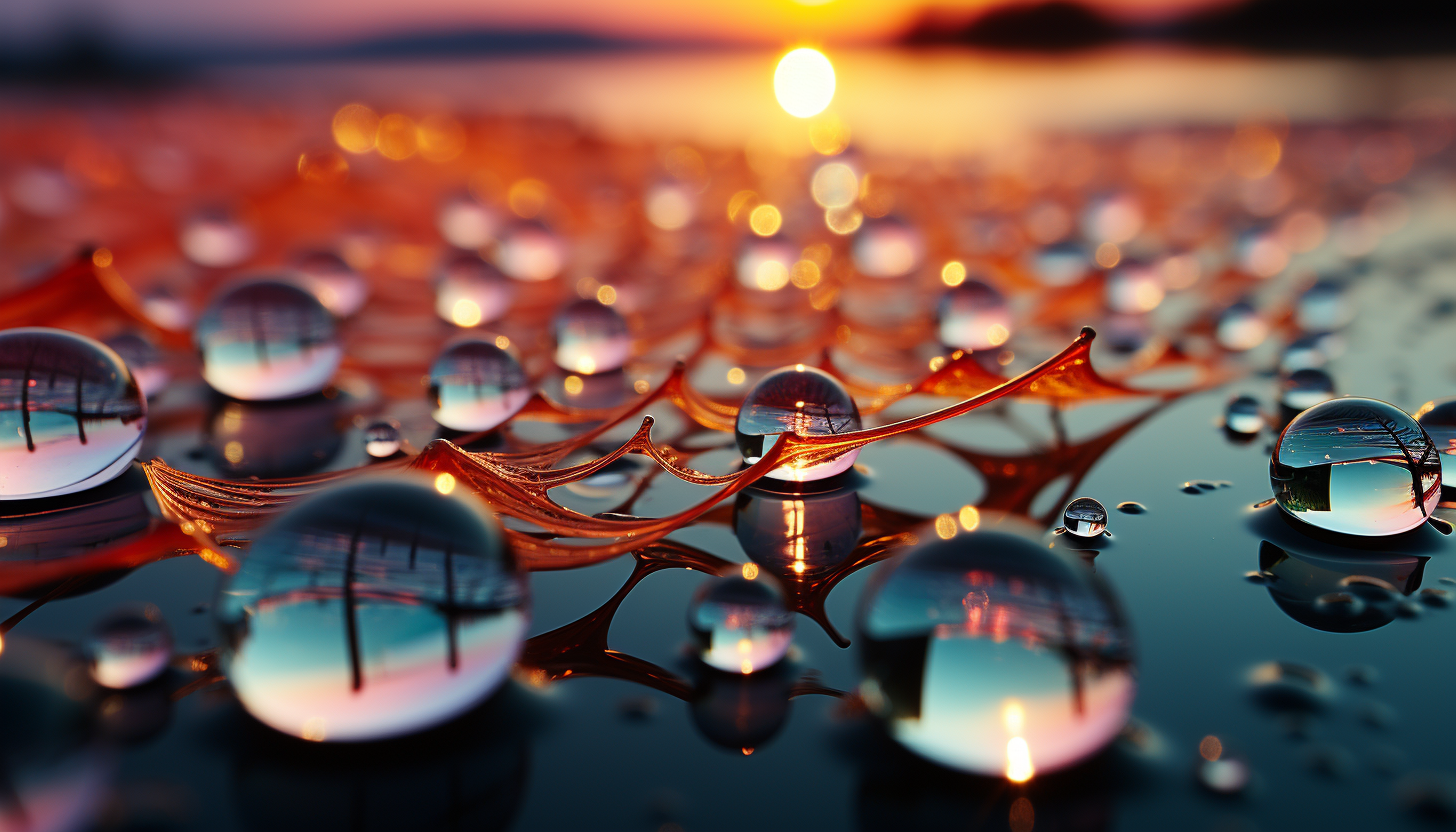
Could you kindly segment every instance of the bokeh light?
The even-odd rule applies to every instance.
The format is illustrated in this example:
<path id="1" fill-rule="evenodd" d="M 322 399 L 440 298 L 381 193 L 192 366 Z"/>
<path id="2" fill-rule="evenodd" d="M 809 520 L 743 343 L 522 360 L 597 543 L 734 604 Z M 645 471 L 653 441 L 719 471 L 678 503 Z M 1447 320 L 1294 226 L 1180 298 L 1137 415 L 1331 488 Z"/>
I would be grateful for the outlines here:
<path id="1" fill-rule="evenodd" d="M 791 115 L 800 118 L 808 118 L 818 115 L 828 107 L 833 98 L 835 90 L 835 73 L 832 65 L 824 54 L 812 48 L 802 47 L 788 52 L 778 63 L 774 77 L 775 95 L 781 107 Z"/>

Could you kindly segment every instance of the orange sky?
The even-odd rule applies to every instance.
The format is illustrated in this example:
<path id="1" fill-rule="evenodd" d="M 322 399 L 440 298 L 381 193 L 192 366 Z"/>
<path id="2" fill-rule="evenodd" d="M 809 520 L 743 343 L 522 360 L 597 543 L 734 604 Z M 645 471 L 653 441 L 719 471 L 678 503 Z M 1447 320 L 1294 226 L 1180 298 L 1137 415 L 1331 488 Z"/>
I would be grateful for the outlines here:
<path id="1" fill-rule="evenodd" d="M 492 28 L 569 28 L 612 35 L 722 41 L 774 45 L 801 42 L 834 44 L 878 42 L 897 35 L 928 6 L 969 15 L 999 0 L 651 0 L 327 0 L 251 0 L 229 3 L 188 0 L 85 0 L 84 5 L 50 0 L 5 0 L 0 3 L 0 41 L 30 39 L 63 21 L 95 13 L 107 29 L 131 40 L 194 38 L 209 42 L 233 40 L 303 42 L 465 27 Z M 1096 6 L 1125 18 L 1163 17 L 1225 0 L 1095 0 Z"/>

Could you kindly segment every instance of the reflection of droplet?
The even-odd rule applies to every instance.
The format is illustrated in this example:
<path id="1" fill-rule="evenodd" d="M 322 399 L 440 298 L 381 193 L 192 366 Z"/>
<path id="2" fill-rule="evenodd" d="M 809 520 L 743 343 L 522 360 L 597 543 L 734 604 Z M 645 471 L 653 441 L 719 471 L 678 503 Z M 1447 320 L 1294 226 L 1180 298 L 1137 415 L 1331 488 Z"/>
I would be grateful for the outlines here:
<path id="1" fill-rule="evenodd" d="M 219 212 L 202 212 L 188 219 L 183 225 L 179 233 L 179 245 L 184 255 L 198 265 L 214 268 L 227 268 L 241 264 L 252 255 L 255 244 L 252 232 L 227 214 Z"/>
<path id="2" fill-rule="evenodd" d="M 1296 413 L 1307 409 L 1333 398 L 1335 391 L 1333 379 L 1323 370 L 1315 368 L 1305 368 L 1290 373 L 1281 380 L 1280 402 L 1283 406 Z"/>
<path id="3" fill-rule="evenodd" d="M 784 663 L 768 670 L 747 675 L 712 672 L 703 673 L 694 690 L 691 713 L 694 725 L 706 739 L 738 756 L 746 756 L 769 742 L 783 728 L 789 713 L 792 676 Z"/>
<path id="4" fill-rule="evenodd" d="M 1007 341 L 1013 329 L 1012 317 L 1004 297 L 993 288 L 979 281 L 968 280 L 947 290 L 942 296 L 937 307 L 940 342 L 947 346 L 973 351 L 999 347 Z"/>
<path id="5" fill-rule="evenodd" d="M 1090 538 L 1100 536 L 1107 528 L 1107 513 L 1105 507 L 1097 500 L 1087 497 L 1081 497 L 1070 502 L 1066 507 L 1064 514 L 1064 527 L 1067 533 L 1080 537 Z"/>
<path id="6" fill-rule="evenodd" d="M 1265 422 L 1258 400 L 1251 396 L 1241 395 L 1230 400 L 1226 405 L 1224 425 L 1231 432 L 1245 435 L 1256 434 L 1263 429 Z"/>
<path id="7" fill-rule="evenodd" d="M 91 673 L 96 682 L 105 687 L 117 689 L 134 687 L 150 681 L 166 670 L 171 658 L 172 640 L 170 629 L 155 609 L 122 609 L 99 621 L 88 642 L 87 649 L 91 664 Z"/>
<path id="8" fill-rule="evenodd" d="M 1299 415 L 1282 431 L 1270 463 L 1271 484 L 1279 505 L 1292 517 L 1330 531 L 1359 535 L 1388 535 L 1410 530 L 1427 521 L 1441 497 L 1441 467 L 1433 442 L 1414 419 L 1394 406 L 1371 399 L 1345 398 L 1318 404 Z"/>
<path id="9" fill-rule="evenodd" d="M 282 477 L 299 476 L 322 468 L 332 460 L 344 443 L 338 427 L 343 403 L 340 398 L 315 394 L 276 402 L 241 402 L 218 399 L 208 418 L 206 435 L 208 455 L 219 472 L 228 477 Z"/>
<path id="10" fill-rule="evenodd" d="M 1315 668 L 1291 662 L 1271 661 L 1256 666 L 1249 672 L 1248 681 L 1255 696 L 1261 703 L 1276 710 L 1316 711 L 1323 709 L 1334 695 L 1334 684 L 1326 674 Z"/>
<path id="11" fill-rule="evenodd" d="M 838 565 L 848 556 L 858 542 L 862 532 L 861 505 L 858 492 L 848 487 L 821 493 L 790 494 L 752 487 L 740 492 L 734 507 L 733 528 L 738 541 L 750 558 L 786 580 L 810 576 Z"/>
<path id="12" fill-rule="evenodd" d="M 1346 618 L 1354 618 L 1359 616 L 1365 611 L 1366 605 L 1361 598 L 1350 592 L 1330 592 L 1316 598 L 1313 605 L 1315 612 L 1321 615 Z"/>
<path id="13" fill-rule="evenodd" d="M 126 470 L 138 451 L 146 423 L 147 406 L 136 381 L 117 354 L 92 339 L 58 329 L 20 328 L 0 332 L 0 499 L 19 499 L 65 494 L 90 488 L 115 478 Z"/>
<path id="14" fill-rule="evenodd" d="M 751 580 L 744 577 L 730 576 L 707 581 L 695 595 L 688 613 L 688 621 L 699 645 L 699 655 L 706 664 L 725 672 L 749 674 L 772 666 L 784 657 L 792 640 L 794 617 L 786 608 L 783 594 L 769 577 L 763 576 Z"/>
<path id="15" fill-rule="evenodd" d="M 369 287 L 365 278 L 334 252 L 314 252 L 305 255 L 296 262 L 294 269 L 303 285 L 333 314 L 340 318 L 350 317 L 361 309 L 368 297 Z"/>
<path id="16" fill-rule="evenodd" d="M 440 268 L 435 285 L 436 296 L 435 311 L 439 317 L 458 326 L 467 328 L 498 320 L 509 308 L 516 291 L 515 285 L 498 269 L 472 253 L 462 253 L 451 258 Z"/>
<path id="17" fill-rule="evenodd" d="M 867 219 L 856 233 L 852 247 L 852 256 L 856 269 L 866 276 L 878 278 L 893 278 L 908 274 L 921 266 L 925 253 L 925 243 L 921 231 L 902 219 L 894 216 Z"/>
<path id="18" fill-rule="evenodd" d="M 121 357 L 135 379 L 143 395 L 149 399 L 153 398 L 165 388 L 171 377 L 171 373 L 164 362 L 160 352 L 148 339 L 138 333 L 125 332 L 106 339 L 104 343 Z"/>
<path id="19" fill-rule="evenodd" d="M 364 432 L 365 450 L 370 457 L 378 459 L 387 458 L 399 452 L 401 445 L 401 438 L 399 430 L 393 423 L 380 421 L 369 425 Z"/>
<path id="20" fill-rule="evenodd" d="M 631 352 L 631 336 L 625 319 L 612 308 L 594 300 L 583 299 L 568 304 L 559 311 L 553 320 L 553 331 L 556 343 L 554 359 L 557 365 L 566 371 L 588 375 L 619 370 L 626 362 Z"/>
<path id="21" fill-rule="evenodd" d="M 489 341 L 468 338 L 448 346 L 432 364 L 430 375 L 430 396 L 435 405 L 433 416 L 438 423 L 450 429 L 462 431 L 481 431 L 493 429 L 508 419 L 523 407 L 531 395 L 524 372 L 514 356 Z"/>
<path id="22" fill-rule="evenodd" d="M 795 365 L 774 371 L 763 377 L 746 396 L 740 408 L 735 427 L 737 443 L 746 463 L 754 464 L 766 454 L 780 435 L 786 433 L 807 436 L 841 434 L 860 430 L 861 422 L 857 407 L 843 385 L 823 371 L 803 365 Z M 858 455 L 857 449 L 830 460 L 805 467 L 785 465 L 768 472 L 770 477 L 801 482 L 826 478 L 847 470 Z"/>
<path id="23" fill-rule="evenodd" d="M 337 340 L 333 316 L 312 294 L 294 285 L 278 281 L 260 280 L 236 285 L 216 297 L 198 321 L 193 338 L 202 353 L 204 380 L 222 394 L 245 400 L 272 400 L 290 398 L 320 391 L 329 383 L 342 358 L 342 350 Z"/>
<path id="24" fill-rule="evenodd" d="M 1133 501 L 1125 501 L 1117 504 L 1117 509 L 1120 513 L 1135 515 L 1147 513 L 1147 509 L 1143 504 Z"/>
<path id="25" fill-rule="evenodd" d="M 1428 402 L 1416 411 L 1416 419 L 1433 441 L 1440 457 L 1444 481 L 1456 485 L 1456 398 L 1432 402 Z"/>
<path id="26" fill-rule="evenodd" d="M 1117 736 L 1126 721 L 1134 690 L 1130 640 L 1122 615 L 1106 586 L 1083 565 L 1037 543 L 1033 530 L 1009 533 L 1013 521 L 1001 520 L 993 531 L 960 532 L 946 540 L 930 535 L 878 577 L 862 609 L 864 683 L 859 690 L 870 710 L 887 722 L 892 736 L 911 750 L 938 763 L 972 773 L 1020 779 L 1070 766 L 1097 752 Z"/>
<path id="27" fill-rule="evenodd" d="M 224 583 L 215 611 L 223 635 L 222 665 L 240 701 L 253 716 L 281 732 L 313 740 L 358 741 L 400 735 L 435 725 L 468 710 L 499 686 L 520 649 L 526 625 L 525 587 L 494 519 L 462 491 L 444 497 L 426 479 L 393 477 L 343 484 L 304 501 L 273 522 L 255 540 L 239 571 Z"/>

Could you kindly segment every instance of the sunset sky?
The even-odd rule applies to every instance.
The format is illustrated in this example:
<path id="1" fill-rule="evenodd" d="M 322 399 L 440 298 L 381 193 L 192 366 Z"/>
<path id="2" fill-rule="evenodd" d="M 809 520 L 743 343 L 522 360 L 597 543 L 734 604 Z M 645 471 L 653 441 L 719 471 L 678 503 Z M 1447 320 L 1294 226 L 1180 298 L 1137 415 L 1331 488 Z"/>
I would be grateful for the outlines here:
<path id="1" fill-rule="evenodd" d="M 123 41 L 138 44 L 185 41 L 197 43 L 322 43 L 383 35 L 471 28 L 524 29 L 573 29 L 602 35 L 773 45 L 802 42 L 831 44 L 870 43 L 893 38 L 928 8 L 969 16 L 998 2 L 994 0 L 635 0 L 425 0 L 250 0 L 238 3 L 187 0 L 6 0 L 0 3 L 0 44 L 15 46 L 31 43 L 78 21 L 97 21 L 98 27 Z M 1091 4 L 1120 17 L 1157 19 L 1228 0 L 1097 0 Z"/>

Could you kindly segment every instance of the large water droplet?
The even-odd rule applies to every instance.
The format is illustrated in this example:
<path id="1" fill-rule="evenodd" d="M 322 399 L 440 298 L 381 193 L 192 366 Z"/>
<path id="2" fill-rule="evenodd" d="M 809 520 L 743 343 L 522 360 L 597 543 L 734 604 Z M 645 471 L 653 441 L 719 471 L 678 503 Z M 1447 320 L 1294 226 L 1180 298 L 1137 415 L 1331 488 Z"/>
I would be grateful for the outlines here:
<path id="1" fill-rule="evenodd" d="M 1307 368 L 1292 372 L 1281 379 L 1280 400 L 1282 406 L 1293 413 L 1298 413 L 1333 398 L 1335 393 L 1334 381 L 1328 373 L 1323 370 L 1315 368 Z"/>
<path id="2" fill-rule="evenodd" d="M 748 556 L 781 578 L 790 579 L 813 575 L 838 565 L 848 556 L 858 542 L 862 532 L 861 505 L 858 492 L 850 487 L 819 493 L 792 494 L 752 487 L 740 492 L 734 507 L 733 526 L 736 537 Z"/>
<path id="3" fill-rule="evenodd" d="M 770 667 L 782 659 L 790 646 L 794 628 L 794 615 L 786 609 L 783 593 L 769 577 L 763 575 L 752 580 L 738 575 L 709 580 L 695 593 L 688 615 L 688 623 L 697 640 L 700 658 L 709 666 L 726 672 L 748 674 Z"/>
<path id="4" fill-rule="evenodd" d="M 160 352 L 147 338 L 135 332 L 125 332 L 107 339 L 103 342 L 120 356 L 132 374 L 144 396 L 150 399 L 159 394 L 167 385 L 171 377 L 170 371 L 166 365 Z"/>
<path id="5" fill-rule="evenodd" d="M 566 247 L 563 241 L 551 230 L 539 222 L 527 221 L 515 224 L 507 230 L 499 244 L 496 260 L 497 264 L 505 274 L 518 280 L 529 281 L 542 281 L 551 279 L 561 272 L 566 260 Z"/>
<path id="6" fill-rule="evenodd" d="M 986 350 L 999 347 L 1010 337 L 1013 325 L 1012 317 L 1004 297 L 995 289 L 979 281 L 969 280 L 946 291 L 938 302 L 939 340 L 945 345 L 969 351 Z"/>
<path id="7" fill-rule="evenodd" d="M 398 476 L 339 485 L 305 501 L 277 519 L 255 541 L 241 567 L 223 586 L 215 609 L 223 639 L 222 665 L 243 706 L 261 721 L 282 732 L 312 740 L 372 740 L 424 729 L 462 714 L 501 685 L 520 648 L 527 622 L 524 584 L 494 519 L 462 491 L 441 495 L 427 479 Z"/>
<path id="8" fill-rule="evenodd" d="M 370 457 L 378 459 L 388 458 L 399 452 L 402 442 L 399 429 L 395 424 L 385 421 L 371 423 L 364 431 L 365 450 Z"/>
<path id="9" fill-rule="evenodd" d="M 1246 435 L 1257 434 L 1264 428 L 1265 422 L 1259 401 L 1252 396 L 1241 395 L 1232 399 L 1227 403 L 1225 411 L 1224 427 L 1232 433 Z"/>
<path id="10" fill-rule="evenodd" d="M 343 356 L 331 314 L 312 294 L 294 285 L 280 281 L 260 280 L 238 284 L 215 298 L 199 320 L 193 336 L 202 354 L 204 380 L 217 391 L 233 398 L 258 401 L 290 398 L 320 391 L 329 383 Z"/>
<path id="11" fill-rule="evenodd" d="M 921 232 L 903 219 L 893 216 L 866 220 L 856 233 L 852 247 L 852 256 L 855 267 L 863 275 L 878 278 L 892 278 L 909 274 L 921 265 L 925 254 L 925 241 Z"/>
<path id="12" fill-rule="evenodd" d="M 612 308 L 594 300 L 582 299 L 564 306 L 553 319 L 553 328 L 556 345 L 554 358 L 557 365 L 567 371 L 588 375 L 613 371 L 621 368 L 630 356 L 631 338 L 626 320 Z"/>
<path id="13" fill-rule="evenodd" d="M 887 721 L 891 734 L 912 751 L 950 768 L 1019 781 L 1080 762 L 1114 740 L 1126 721 L 1135 689 L 1130 640 L 1121 612 L 1107 587 L 1081 563 L 1041 546 L 1032 529 L 1021 530 L 1008 518 L 989 531 L 986 522 L 976 531 L 941 539 L 931 536 L 878 576 L 862 610 L 864 683 L 860 691 L 871 711 Z"/>
<path id="14" fill-rule="evenodd" d="M 1234 351 L 1245 351 L 1262 344 L 1269 332 L 1268 323 L 1252 305 L 1246 302 L 1238 302 L 1227 308 L 1219 317 L 1216 325 L 1215 336 L 1218 343 L 1226 349 Z"/>
<path id="15" fill-rule="evenodd" d="M 516 292 L 516 285 L 495 267 L 472 253 L 461 253 L 450 258 L 440 269 L 435 284 L 436 295 L 435 312 L 443 319 L 462 327 L 470 327 L 498 320 L 508 310 Z"/>
<path id="16" fill-rule="evenodd" d="M 23 328 L 0 331 L 0 499 L 23 499 L 66 494 L 98 485 L 119 476 L 136 456 L 146 425 L 147 404 L 133 376 L 115 352 L 89 338 L 57 329 Z"/>
<path id="17" fill-rule="evenodd" d="M 92 678 L 106 688 L 121 689 L 135 687 L 151 681 L 165 671 L 171 659 L 172 639 L 170 629 L 154 607 L 119 609 L 100 621 L 93 631 L 87 645 Z"/>
<path id="18" fill-rule="evenodd" d="M 531 392 L 521 366 L 510 353 L 485 340 L 467 339 L 448 346 L 432 364 L 430 375 L 430 396 L 435 405 L 433 418 L 444 427 L 460 431 L 483 431 L 495 428 L 519 411 L 530 398 Z"/>
<path id="19" fill-rule="evenodd" d="M 736 441 L 746 463 L 754 464 L 765 455 L 783 433 L 792 433 L 802 436 L 841 434 L 859 430 L 861 422 L 857 407 L 843 385 L 823 371 L 801 364 L 778 369 L 763 377 L 748 394 L 741 405 L 735 426 Z M 826 478 L 847 470 L 858 455 L 857 449 L 833 459 L 806 467 L 782 466 L 769 472 L 768 477 L 801 482 Z"/>
<path id="20" fill-rule="evenodd" d="M 362 309 L 369 295 L 369 285 L 364 276 L 350 266 L 342 257 L 332 252 L 312 252 L 299 258 L 295 266 L 295 271 L 303 285 L 333 314 L 340 318 L 350 317 Z"/>
<path id="21" fill-rule="evenodd" d="M 1066 506 L 1064 514 L 1064 527 L 1067 533 L 1078 537 L 1089 538 L 1101 536 L 1106 529 L 1108 516 L 1105 507 L 1097 500 L 1083 496 L 1072 501 Z"/>
<path id="22" fill-rule="evenodd" d="M 205 211 L 197 214 L 185 221 L 179 232 L 179 246 L 186 257 L 199 265 L 212 268 L 227 268 L 239 265 L 251 256 L 256 245 L 252 232 L 226 213 L 217 211 Z"/>
<path id="23" fill-rule="evenodd" d="M 1410 530 L 1425 522 L 1441 498 L 1441 467 L 1433 441 L 1413 418 L 1394 406 L 1371 399 L 1345 398 L 1318 404 L 1299 415 L 1281 432 L 1270 465 L 1271 484 L 1280 507 L 1291 516 L 1325 530 L 1357 535 L 1388 535 Z"/>
<path id="24" fill-rule="evenodd" d="M 1440 457 L 1443 482 L 1456 486 L 1456 398 L 1425 403 L 1416 413 L 1416 420 L 1431 438 Z"/>

